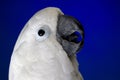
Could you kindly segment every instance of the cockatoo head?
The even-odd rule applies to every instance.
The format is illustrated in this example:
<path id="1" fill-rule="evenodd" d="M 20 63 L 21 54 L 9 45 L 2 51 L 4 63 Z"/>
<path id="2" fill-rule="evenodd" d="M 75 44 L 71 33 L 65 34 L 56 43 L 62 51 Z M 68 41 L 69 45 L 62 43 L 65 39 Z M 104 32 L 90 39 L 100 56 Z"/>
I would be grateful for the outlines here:
<path id="1" fill-rule="evenodd" d="M 45 50 L 46 51 L 50 51 L 47 49 L 49 49 L 53 50 L 58 48 L 59 47 L 64 50 L 67 54 L 69 56 L 74 54 L 81 48 L 83 44 L 84 36 L 82 25 L 74 18 L 70 16 L 65 15 L 57 8 L 50 7 L 39 11 L 28 21 L 22 31 L 19 37 L 15 47 L 15 51 L 18 47 L 20 47 L 23 42 L 27 44 L 26 48 L 29 47 L 31 47 L 35 49 L 42 49 L 41 52 L 44 48 Z M 59 49 L 58 50 L 59 52 Z"/>
<path id="2" fill-rule="evenodd" d="M 73 55 L 81 48 L 83 44 L 84 36 L 83 29 L 80 23 L 74 18 L 63 14 L 62 11 L 57 8 L 50 7 L 39 11 L 27 22 L 25 26 L 21 32 L 15 45 L 11 60 L 10 67 L 9 76 L 9 80 L 53 80 L 78 80 L 77 77 L 73 77 L 79 74 L 77 70 L 77 64 L 75 58 L 75 56 L 73 60 L 68 57 Z"/>

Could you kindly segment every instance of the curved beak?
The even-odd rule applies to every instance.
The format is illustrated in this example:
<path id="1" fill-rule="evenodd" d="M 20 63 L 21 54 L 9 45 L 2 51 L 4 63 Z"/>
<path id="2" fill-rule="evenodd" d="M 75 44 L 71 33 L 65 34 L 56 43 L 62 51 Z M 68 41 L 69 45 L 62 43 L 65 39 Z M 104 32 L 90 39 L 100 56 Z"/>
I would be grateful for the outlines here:
<path id="1" fill-rule="evenodd" d="M 82 46 L 83 48 L 84 38 L 84 31 L 82 26 L 78 20 L 70 16 L 66 15 L 59 15 L 58 18 L 57 33 L 56 31 L 57 35 L 56 33 L 57 40 L 62 46 L 64 50 L 65 50 L 69 57 L 70 56 L 76 54 L 81 48 Z"/>

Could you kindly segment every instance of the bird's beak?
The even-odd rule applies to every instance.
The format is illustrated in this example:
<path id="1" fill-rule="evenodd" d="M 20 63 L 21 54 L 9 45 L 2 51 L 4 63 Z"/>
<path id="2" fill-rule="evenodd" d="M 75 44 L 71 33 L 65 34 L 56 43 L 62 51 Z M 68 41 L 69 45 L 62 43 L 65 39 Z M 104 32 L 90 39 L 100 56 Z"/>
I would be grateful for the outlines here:
<path id="1" fill-rule="evenodd" d="M 61 44 L 63 48 L 66 52 L 68 55 L 69 56 L 76 54 L 80 49 L 83 45 L 84 41 L 84 31 L 82 27 L 82 26 L 79 21 L 74 18 L 70 16 L 64 15 L 59 15 L 58 18 L 57 32 L 56 33 L 57 41 Z"/>

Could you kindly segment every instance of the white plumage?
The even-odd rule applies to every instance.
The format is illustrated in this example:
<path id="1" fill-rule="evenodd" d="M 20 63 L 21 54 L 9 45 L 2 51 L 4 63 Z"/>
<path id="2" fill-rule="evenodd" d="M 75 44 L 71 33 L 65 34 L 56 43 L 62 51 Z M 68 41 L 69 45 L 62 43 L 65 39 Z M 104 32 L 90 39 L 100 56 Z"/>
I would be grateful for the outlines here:
<path id="1" fill-rule="evenodd" d="M 11 59 L 9 73 L 9 80 L 82 80 L 82 76 L 79 74 L 77 60 L 76 62 L 76 57 L 74 56 L 70 59 L 62 47 L 58 42 L 56 39 L 56 28 L 59 14 L 63 14 L 60 9 L 51 7 L 47 8 L 46 8 L 38 12 L 28 21 L 23 29 L 20 34 L 16 43 Z M 41 37 L 38 34 L 38 30 L 45 27 L 48 29 L 45 36 Z"/>

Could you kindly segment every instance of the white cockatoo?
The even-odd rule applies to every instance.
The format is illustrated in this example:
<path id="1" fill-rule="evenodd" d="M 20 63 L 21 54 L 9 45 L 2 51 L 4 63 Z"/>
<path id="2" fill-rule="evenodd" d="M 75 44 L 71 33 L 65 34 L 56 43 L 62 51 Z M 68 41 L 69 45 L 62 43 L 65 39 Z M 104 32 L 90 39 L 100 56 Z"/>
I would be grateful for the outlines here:
<path id="1" fill-rule="evenodd" d="M 53 7 L 49 7 L 39 11 L 28 21 L 23 29 L 20 34 L 17 41 L 12 54 L 11 59 L 9 71 L 9 80 L 83 80 L 83 79 L 78 69 L 78 65 L 76 57 L 76 52 L 81 48 L 83 44 L 84 36 L 82 25 L 74 18 L 70 16 L 64 15 L 62 11 L 58 8 Z M 81 40 L 80 38 L 81 36 Z"/>

